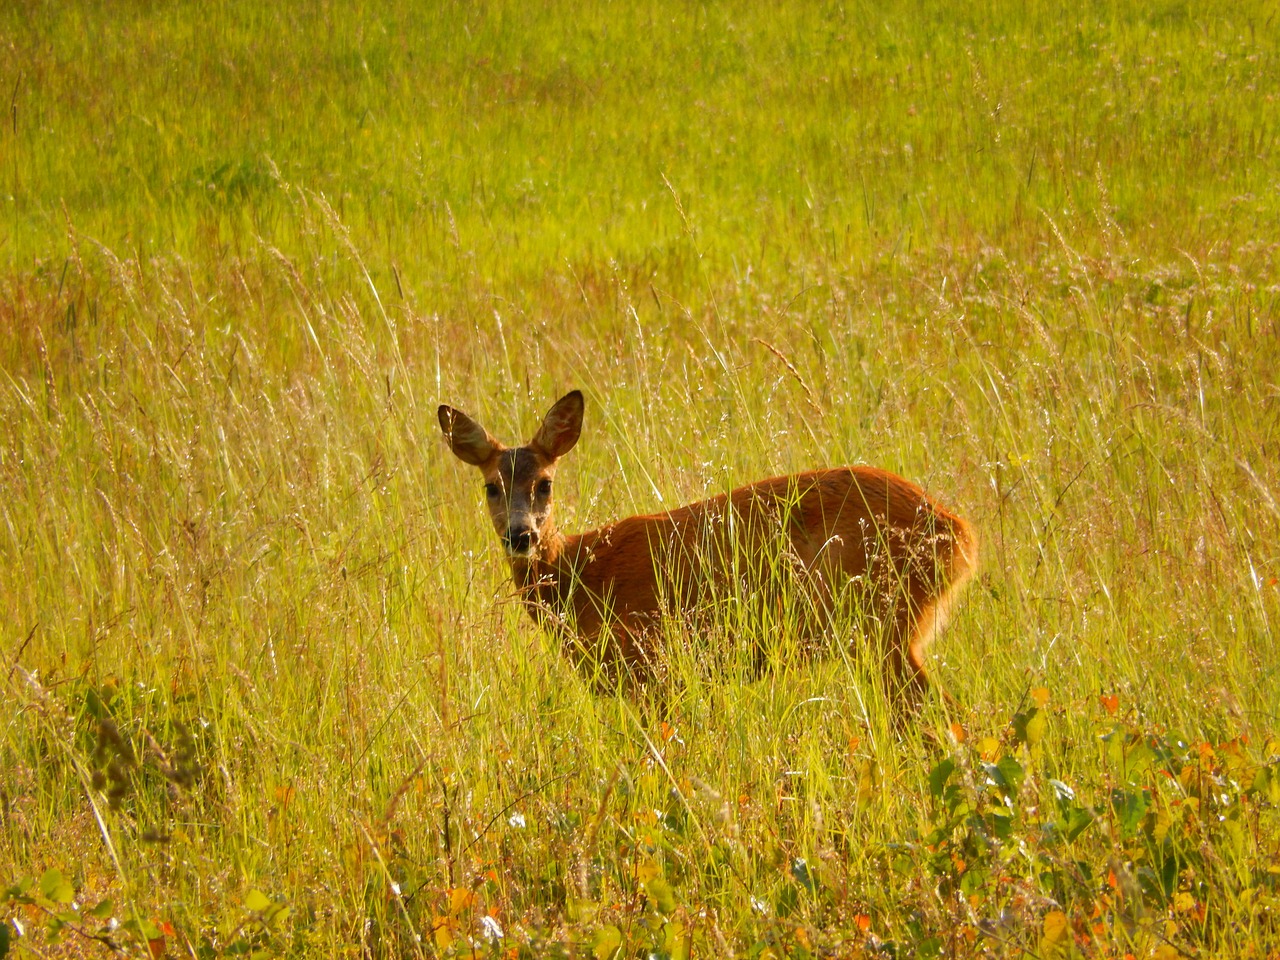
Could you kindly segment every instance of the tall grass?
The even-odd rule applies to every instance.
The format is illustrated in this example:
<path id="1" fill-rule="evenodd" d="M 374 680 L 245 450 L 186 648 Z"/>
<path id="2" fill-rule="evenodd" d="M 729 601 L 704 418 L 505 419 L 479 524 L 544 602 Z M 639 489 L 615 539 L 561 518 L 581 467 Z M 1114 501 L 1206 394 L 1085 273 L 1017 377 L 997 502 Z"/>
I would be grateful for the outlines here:
<path id="1" fill-rule="evenodd" d="M 622 955 L 1266 955 L 1276 947 L 1280 432 L 1275 27 L 1264 5 L 1205 13 L 1181 5 L 820 8 L 589 7 L 344 5 L 296 13 L 230 2 L 196 5 L 29 4 L 0 10 L 9 110 L 0 137 L 0 610 L 4 610 L 0 865 L 11 950 L 107 949 L 185 954 Z M 700 663 L 717 636 L 674 636 L 671 689 L 662 702 L 595 695 L 517 609 L 473 479 L 439 443 L 435 404 L 454 403 L 509 442 L 526 439 L 549 402 L 572 385 L 588 392 L 588 429 L 557 478 L 561 526 L 569 531 L 695 499 L 771 474 L 850 461 L 901 471 L 972 520 L 983 542 L 983 569 L 931 654 L 930 672 L 954 697 L 897 731 L 868 663 L 840 658 L 710 676 Z"/>

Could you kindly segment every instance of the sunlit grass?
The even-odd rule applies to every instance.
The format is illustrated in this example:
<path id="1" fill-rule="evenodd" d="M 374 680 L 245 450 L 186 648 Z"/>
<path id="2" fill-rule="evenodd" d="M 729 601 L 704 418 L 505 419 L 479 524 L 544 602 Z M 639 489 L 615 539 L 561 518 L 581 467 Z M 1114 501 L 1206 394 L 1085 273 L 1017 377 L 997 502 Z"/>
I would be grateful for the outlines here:
<path id="1" fill-rule="evenodd" d="M 1261 7 L 1199 18 L 1184 7 L 1059 11 L 592 9 L 355 7 L 298 15 L 232 4 L 99 10 L 91 5 L 14 6 L 2 13 L 9 112 L 0 131 L 0 610 L 4 610 L 0 884 L 33 881 L 3 907 L 14 946 L 48 950 L 49 919 L 79 905 L 61 939 L 92 952 L 97 934 L 139 954 L 162 936 L 171 955 L 263 950 L 275 955 L 642 955 L 1267 955 L 1277 942 L 1280 462 L 1275 36 Z M 687 502 L 769 475 L 849 462 L 900 471 L 975 524 L 983 565 L 928 662 L 955 705 L 932 698 L 912 725 L 896 728 L 874 664 L 848 656 L 779 663 L 759 677 L 723 649 L 731 623 L 694 634 L 673 626 L 664 696 L 598 697 L 518 609 L 474 480 L 440 444 L 435 405 L 457 404 L 509 443 L 527 439 L 549 402 L 575 385 L 588 394 L 586 431 L 557 476 L 560 525 L 568 531 Z"/>

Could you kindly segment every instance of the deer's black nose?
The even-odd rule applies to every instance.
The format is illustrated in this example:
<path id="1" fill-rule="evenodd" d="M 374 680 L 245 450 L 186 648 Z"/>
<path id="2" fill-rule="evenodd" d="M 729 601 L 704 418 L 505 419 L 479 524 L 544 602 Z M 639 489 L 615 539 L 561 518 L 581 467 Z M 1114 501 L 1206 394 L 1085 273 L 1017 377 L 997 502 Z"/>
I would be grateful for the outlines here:
<path id="1" fill-rule="evenodd" d="M 505 537 L 503 538 L 509 552 L 518 555 L 527 554 L 538 542 L 538 532 L 529 526 L 510 527 Z"/>

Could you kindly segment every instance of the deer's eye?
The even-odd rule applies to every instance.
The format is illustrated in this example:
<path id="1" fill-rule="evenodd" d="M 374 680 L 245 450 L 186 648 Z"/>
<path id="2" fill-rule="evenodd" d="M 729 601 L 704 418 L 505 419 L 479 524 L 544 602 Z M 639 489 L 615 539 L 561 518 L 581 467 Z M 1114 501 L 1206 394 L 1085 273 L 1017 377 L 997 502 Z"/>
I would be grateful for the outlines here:
<path id="1" fill-rule="evenodd" d="M 495 499 L 501 495 L 499 484 L 490 482 L 484 485 L 485 492 L 487 499 Z"/>
<path id="2" fill-rule="evenodd" d="M 538 497 L 545 498 L 550 496 L 552 488 L 552 483 L 550 479 L 541 479 L 536 486 L 536 493 Z"/>

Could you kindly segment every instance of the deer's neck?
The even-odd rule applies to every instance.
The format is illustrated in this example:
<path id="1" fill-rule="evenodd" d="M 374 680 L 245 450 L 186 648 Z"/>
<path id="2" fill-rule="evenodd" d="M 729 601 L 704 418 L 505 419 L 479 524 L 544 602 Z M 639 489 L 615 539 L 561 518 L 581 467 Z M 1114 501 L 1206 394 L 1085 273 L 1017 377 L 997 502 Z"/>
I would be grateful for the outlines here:
<path id="1" fill-rule="evenodd" d="M 573 561 L 576 552 L 567 548 L 569 541 L 549 524 L 541 530 L 537 556 L 529 558 L 510 558 L 513 580 L 533 618 L 540 622 L 549 613 L 559 616 L 564 613 L 568 593 L 576 579 Z"/>

